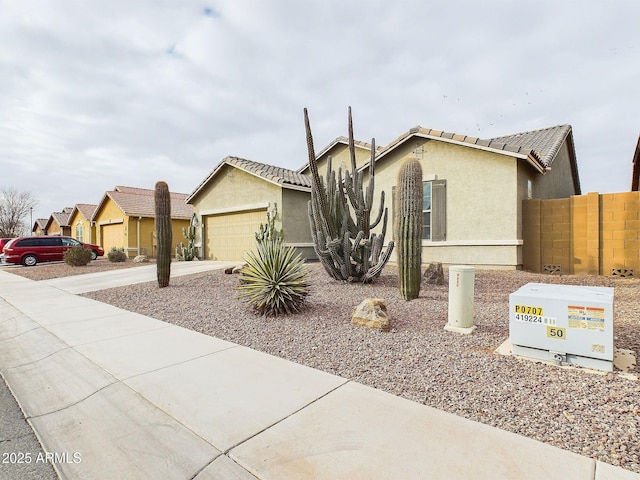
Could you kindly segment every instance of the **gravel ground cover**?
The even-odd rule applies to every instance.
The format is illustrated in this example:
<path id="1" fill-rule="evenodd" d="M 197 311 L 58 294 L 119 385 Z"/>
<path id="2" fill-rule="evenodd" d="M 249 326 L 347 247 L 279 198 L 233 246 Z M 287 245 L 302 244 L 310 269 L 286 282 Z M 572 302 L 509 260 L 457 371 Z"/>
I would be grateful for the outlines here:
<path id="1" fill-rule="evenodd" d="M 640 447 L 636 439 L 640 426 L 640 383 L 636 378 L 637 368 L 630 374 L 614 373 L 593 373 L 581 368 L 563 368 L 492 353 L 508 336 L 508 295 L 524 284 L 534 282 L 615 287 L 615 343 L 618 348 L 633 350 L 636 356 L 640 355 L 639 314 L 640 280 L 587 276 L 551 276 L 518 271 L 476 271 L 474 300 L 476 332 L 470 337 L 444 331 L 448 306 L 448 278 L 443 286 L 423 285 L 419 299 L 408 302 L 401 300 L 397 286 L 397 268 L 389 265 L 374 285 L 347 284 L 330 279 L 319 264 L 308 264 L 312 289 L 304 313 L 268 319 L 252 314 L 246 305 L 236 299 L 237 276 L 217 271 L 172 279 L 170 288 L 159 289 L 155 282 L 89 293 L 88 297 L 243 345 L 381 389 L 396 395 L 631 470 L 640 472 Z M 394 324 L 390 334 L 350 326 L 350 316 L 353 308 L 367 297 L 384 298 Z"/>

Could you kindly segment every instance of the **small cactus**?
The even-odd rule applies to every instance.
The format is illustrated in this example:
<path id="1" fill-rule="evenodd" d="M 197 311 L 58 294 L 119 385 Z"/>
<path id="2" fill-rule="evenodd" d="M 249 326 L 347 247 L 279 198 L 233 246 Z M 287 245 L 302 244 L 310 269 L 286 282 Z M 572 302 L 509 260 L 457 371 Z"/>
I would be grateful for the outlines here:
<path id="1" fill-rule="evenodd" d="M 274 203 L 273 208 L 267 212 L 267 224 L 260 224 L 260 228 L 259 232 L 254 232 L 257 243 L 283 241 L 283 233 L 282 229 L 278 231 L 275 227 L 275 223 L 277 216 L 277 203 Z"/>
<path id="2" fill-rule="evenodd" d="M 169 286 L 171 257 L 172 234 L 171 213 L 171 202 L 169 188 L 166 182 L 160 181 L 155 184 L 155 223 L 157 242 L 157 276 L 158 284 L 160 288 Z"/>
<path id="3" fill-rule="evenodd" d="M 421 260 L 423 216 L 422 218 L 423 200 L 422 169 L 418 159 L 409 159 L 403 165 L 398 175 L 397 188 L 397 207 L 395 216 L 398 254 L 399 286 L 402 297 L 407 300 L 418 298 L 420 289 L 421 277 Z"/>

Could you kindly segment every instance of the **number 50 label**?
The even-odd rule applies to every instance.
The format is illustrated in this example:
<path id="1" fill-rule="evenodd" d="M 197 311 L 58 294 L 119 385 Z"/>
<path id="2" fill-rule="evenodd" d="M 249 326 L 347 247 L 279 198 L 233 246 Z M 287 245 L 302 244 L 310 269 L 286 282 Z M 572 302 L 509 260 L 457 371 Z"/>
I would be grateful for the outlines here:
<path id="1" fill-rule="evenodd" d="M 546 329 L 547 333 L 547 337 L 556 339 L 565 340 L 566 340 L 566 329 L 564 328 L 549 326 L 548 325 Z"/>

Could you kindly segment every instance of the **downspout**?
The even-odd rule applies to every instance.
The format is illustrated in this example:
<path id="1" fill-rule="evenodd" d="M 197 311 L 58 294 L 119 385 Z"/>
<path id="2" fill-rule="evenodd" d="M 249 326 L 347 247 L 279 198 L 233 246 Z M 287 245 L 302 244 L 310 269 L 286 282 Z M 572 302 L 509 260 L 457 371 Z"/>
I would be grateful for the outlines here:
<path id="1" fill-rule="evenodd" d="M 139 216 L 137 220 L 137 256 L 141 255 L 141 223 L 142 217 Z"/>

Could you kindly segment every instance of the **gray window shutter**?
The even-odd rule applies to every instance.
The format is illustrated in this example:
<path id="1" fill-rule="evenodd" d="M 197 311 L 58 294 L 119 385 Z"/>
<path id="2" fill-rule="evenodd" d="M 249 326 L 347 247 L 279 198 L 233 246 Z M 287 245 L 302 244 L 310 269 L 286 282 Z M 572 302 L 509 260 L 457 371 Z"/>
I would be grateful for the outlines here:
<path id="1" fill-rule="evenodd" d="M 432 241 L 446 241 L 446 180 L 434 180 L 432 183 Z"/>

